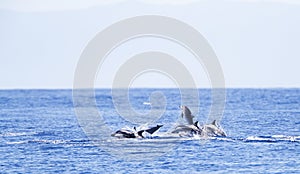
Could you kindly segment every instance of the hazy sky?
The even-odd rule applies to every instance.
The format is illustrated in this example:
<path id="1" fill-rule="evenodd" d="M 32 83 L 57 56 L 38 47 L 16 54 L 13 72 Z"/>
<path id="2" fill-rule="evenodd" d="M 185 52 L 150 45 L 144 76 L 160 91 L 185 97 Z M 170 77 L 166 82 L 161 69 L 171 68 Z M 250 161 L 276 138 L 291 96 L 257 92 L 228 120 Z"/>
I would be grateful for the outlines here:
<path id="1" fill-rule="evenodd" d="M 225 78 L 226 87 L 300 87 L 300 30 L 300 0 L 223 0 L 213 1 L 207 0 L 174 1 L 170 0 L 156 1 L 145 0 L 133 1 L 106 1 L 82 0 L 78 1 L 68 0 L 1 0 L 0 5 L 0 89 L 23 88 L 72 88 L 75 69 L 81 54 L 87 44 L 96 34 L 112 24 L 126 18 L 142 15 L 161 15 L 176 18 L 196 28 L 208 41 L 214 50 L 222 67 Z M 164 39 L 152 38 L 140 38 L 125 43 L 114 50 L 107 58 L 103 65 L 99 70 L 96 80 L 96 87 L 110 87 L 115 74 L 120 66 L 129 58 L 135 54 L 151 50 L 164 51 L 178 58 L 190 71 L 198 87 L 209 87 L 209 81 L 202 66 L 194 60 L 193 56 L 182 47 Z M 149 73 L 140 76 L 132 82 L 134 87 L 174 87 L 174 83 L 162 74 Z"/>

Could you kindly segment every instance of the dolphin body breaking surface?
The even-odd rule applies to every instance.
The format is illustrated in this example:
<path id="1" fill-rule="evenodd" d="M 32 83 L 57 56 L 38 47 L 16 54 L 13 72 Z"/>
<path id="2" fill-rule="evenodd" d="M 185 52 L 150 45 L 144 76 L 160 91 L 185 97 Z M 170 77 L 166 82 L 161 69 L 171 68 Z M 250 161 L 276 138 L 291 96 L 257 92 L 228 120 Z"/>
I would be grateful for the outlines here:
<path id="1" fill-rule="evenodd" d="M 177 134 L 181 137 L 184 136 L 192 136 L 197 135 L 201 137 L 225 137 L 228 135 L 216 124 L 216 120 L 215 119 L 212 123 L 203 125 L 204 126 L 199 126 L 199 124 L 197 120 L 193 125 L 186 124 L 188 125 L 178 125 L 170 132 L 173 134 Z"/>
<path id="2" fill-rule="evenodd" d="M 152 135 L 155 132 L 160 129 L 163 125 L 158 125 L 156 126 L 151 128 L 145 129 L 144 129 L 137 131 L 135 127 L 134 126 L 133 130 L 125 129 L 121 129 L 112 134 L 111 135 L 111 136 L 121 138 L 144 138 L 143 133 L 146 132 Z"/>
<path id="3" fill-rule="evenodd" d="M 208 124 L 204 124 L 203 126 L 199 125 L 198 121 L 194 122 L 193 121 L 194 116 L 193 116 L 191 111 L 190 110 L 187 106 L 180 106 L 181 110 L 182 110 L 181 115 L 182 119 L 184 117 L 187 123 L 187 124 L 182 125 L 178 125 L 170 132 L 173 134 L 177 134 L 180 136 L 192 136 L 197 135 L 201 137 L 226 137 L 227 135 L 220 127 L 217 123 L 217 122 L 215 119 L 212 123 Z"/>
<path id="4" fill-rule="evenodd" d="M 217 124 L 215 119 L 211 124 L 207 124 L 203 126 L 202 130 L 203 134 L 207 134 L 205 135 L 210 137 L 213 136 L 222 137 L 226 137 L 227 135 Z"/>
<path id="5" fill-rule="evenodd" d="M 184 132 L 191 133 L 189 132 L 194 133 L 201 133 L 202 130 L 198 127 L 198 122 L 197 120 L 194 124 L 190 125 L 191 124 L 185 125 L 177 125 L 174 130 L 171 131 L 171 133 L 177 133 L 179 134 Z"/>
<path id="6" fill-rule="evenodd" d="M 181 111 L 182 109 L 181 115 L 182 119 L 184 117 L 189 125 L 193 125 L 194 124 L 193 120 L 194 116 L 192 114 L 190 110 L 187 106 L 180 106 Z"/>

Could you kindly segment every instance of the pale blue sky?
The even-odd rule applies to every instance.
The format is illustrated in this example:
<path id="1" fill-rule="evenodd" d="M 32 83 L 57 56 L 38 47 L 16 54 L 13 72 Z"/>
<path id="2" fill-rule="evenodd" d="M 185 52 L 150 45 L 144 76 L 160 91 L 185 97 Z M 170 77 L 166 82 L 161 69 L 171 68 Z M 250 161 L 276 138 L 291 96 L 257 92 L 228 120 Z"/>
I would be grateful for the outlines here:
<path id="1" fill-rule="evenodd" d="M 240 0 L 196 1 L 173 1 L 169 0 L 150 2 L 152 1 L 96 1 L 46 0 L 42 1 L 30 0 L 26 1 L 10 0 L 1 0 L 0 5 L 0 89 L 23 88 L 72 88 L 75 68 L 82 51 L 90 40 L 99 32 L 113 23 L 126 18 L 142 15 L 160 15 L 172 17 L 182 21 L 196 28 L 208 41 L 216 53 L 224 72 L 226 87 L 300 87 L 300 31 L 300 1 L 294 0 L 248 0 L 244 1 Z M 135 52 L 137 53 L 151 49 L 164 51 L 178 57 L 184 57 L 182 61 L 192 73 L 198 87 L 209 87 L 209 81 L 206 77 L 204 71 L 199 64 L 195 63 L 192 56 L 179 46 L 162 39 L 143 38 L 126 43 L 115 50 L 108 56 L 107 61 L 103 65 L 96 80 L 97 87 L 110 87 L 112 79 L 119 66 Z M 152 73 L 141 76 L 132 83 L 136 87 L 174 87 L 173 83 L 161 75 Z"/>

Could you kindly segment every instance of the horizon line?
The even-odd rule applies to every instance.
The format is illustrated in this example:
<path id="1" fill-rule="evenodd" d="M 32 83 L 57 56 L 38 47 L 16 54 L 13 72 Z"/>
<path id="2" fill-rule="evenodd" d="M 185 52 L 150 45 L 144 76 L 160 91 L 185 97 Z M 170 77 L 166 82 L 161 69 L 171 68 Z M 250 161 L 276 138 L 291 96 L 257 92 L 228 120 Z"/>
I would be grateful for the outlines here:
<path id="1" fill-rule="evenodd" d="M 167 87 L 134 87 L 130 88 L 123 87 L 119 88 L 114 88 L 115 89 L 300 89 L 300 87 L 231 87 L 217 88 L 205 87 L 191 88 L 183 87 L 185 88 Z M 97 88 L 75 88 L 77 89 L 71 88 L 0 88 L 0 91 L 10 90 L 14 91 L 12 90 L 92 90 L 109 90 L 114 89 L 112 88 L 105 87 L 101 87 Z"/>

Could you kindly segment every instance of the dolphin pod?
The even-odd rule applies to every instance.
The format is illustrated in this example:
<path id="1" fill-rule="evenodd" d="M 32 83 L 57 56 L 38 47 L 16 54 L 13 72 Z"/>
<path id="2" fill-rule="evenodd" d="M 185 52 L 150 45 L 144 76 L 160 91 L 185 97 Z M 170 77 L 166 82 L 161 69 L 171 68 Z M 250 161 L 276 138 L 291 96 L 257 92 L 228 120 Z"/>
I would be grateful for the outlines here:
<path id="1" fill-rule="evenodd" d="M 193 121 L 194 116 L 193 116 L 191 111 L 190 110 L 187 106 L 180 106 L 181 112 L 181 117 L 186 119 L 187 124 L 184 124 L 178 125 L 166 134 L 178 135 L 180 137 L 189 137 L 193 136 L 208 137 L 225 137 L 227 136 L 223 129 L 218 125 L 216 120 L 215 119 L 212 123 L 201 125 L 200 125 L 198 121 L 194 122 Z M 121 129 L 112 134 L 111 135 L 111 136 L 121 138 L 144 138 L 144 133 L 148 133 L 151 135 L 158 131 L 163 125 L 157 125 L 157 126 L 145 129 L 143 129 L 137 130 L 135 126 L 133 129 Z"/>

